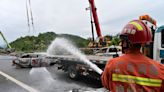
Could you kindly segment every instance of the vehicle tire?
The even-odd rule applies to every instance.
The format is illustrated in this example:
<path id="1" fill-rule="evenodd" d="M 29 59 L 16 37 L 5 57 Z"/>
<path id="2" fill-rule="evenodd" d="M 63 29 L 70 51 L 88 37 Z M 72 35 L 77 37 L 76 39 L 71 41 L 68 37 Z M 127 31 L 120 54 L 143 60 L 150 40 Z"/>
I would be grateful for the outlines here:
<path id="1" fill-rule="evenodd" d="M 77 79 L 79 75 L 78 72 L 79 71 L 74 68 L 77 66 L 69 66 L 68 69 L 68 76 L 72 79 Z"/>

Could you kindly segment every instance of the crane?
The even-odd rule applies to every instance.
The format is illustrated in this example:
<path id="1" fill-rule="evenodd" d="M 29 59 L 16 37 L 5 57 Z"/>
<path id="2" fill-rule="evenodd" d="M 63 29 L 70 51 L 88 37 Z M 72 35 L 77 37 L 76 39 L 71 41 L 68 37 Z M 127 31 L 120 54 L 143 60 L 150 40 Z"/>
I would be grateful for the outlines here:
<path id="1" fill-rule="evenodd" d="M 0 30 L 0 34 L 2 37 L 7 46 L 7 48 L 0 50 L 0 53 L 4 53 L 7 54 L 11 53 L 15 51 L 15 49 L 11 47 L 11 46 L 6 39 L 1 31 Z"/>
<path id="2" fill-rule="evenodd" d="M 34 27 L 34 20 L 31 6 L 31 1 L 30 0 L 26 0 L 26 6 L 27 20 L 27 24 L 29 29 L 29 33 L 33 27 L 33 32 L 35 30 Z M 32 28 L 31 29 L 31 27 L 32 27 Z"/>
<path id="3" fill-rule="evenodd" d="M 91 9 L 94 21 L 96 29 L 97 35 L 99 38 L 102 38 L 102 35 L 99 22 L 98 17 L 96 10 L 96 9 L 95 5 L 94 0 L 89 0 L 90 5 L 90 9 Z"/>
<path id="4" fill-rule="evenodd" d="M 2 32 L 0 30 L 0 34 L 7 45 L 9 49 L 10 48 L 11 50 L 11 47 L 7 40 L 5 38 Z"/>
<path id="5" fill-rule="evenodd" d="M 88 0 L 90 5 L 90 9 L 92 17 L 91 18 L 93 17 L 95 26 L 98 39 L 99 39 L 97 43 L 95 42 L 90 42 L 88 46 L 91 47 L 104 47 L 108 46 L 109 42 L 110 41 L 105 40 L 107 39 L 102 36 L 102 35 L 100 26 L 98 16 L 96 11 L 96 7 L 94 1 L 95 0 Z M 92 19 L 91 22 L 92 24 Z M 93 31 L 92 34 L 93 36 Z"/>

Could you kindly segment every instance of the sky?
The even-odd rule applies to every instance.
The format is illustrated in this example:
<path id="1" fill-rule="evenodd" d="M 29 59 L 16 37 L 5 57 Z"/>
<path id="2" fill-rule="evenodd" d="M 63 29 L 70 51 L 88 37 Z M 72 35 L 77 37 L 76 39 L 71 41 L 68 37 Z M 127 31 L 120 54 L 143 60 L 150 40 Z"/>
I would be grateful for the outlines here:
<path id="1" fill-rule="evenodd" d="M 89 4 L 88 0 L 31 0 L 31 5 L 34 21 L 35 30 L 32 30 L 29 32 L 27 24 L 26 3 L 26 0 L 0 0 L 0 29 L 1 31 L 9 42 L 13 41 L 20 37 L 23 37 L 29 35 L 37 35 L 40 33 L 49 32 L 47 31 L 52 31 L 58 34 L 71 34 L 80 36 L 84 38 L 86 38 L 91 37 L 91 33 L 90 18 L 89 11 L 84 10 L 89 6 Z M 125 25 L 130 21 L 134 19 L 139 19 L 137 18 L 141 15 L 148 14 L 156 20 L 158 26 L 164 25 L 164 0 L 95 0 L 95 3 L 97 8 L 97 12 L 99 19 L 102 35 L 114 35 L 120 32 L 124 26 Z M 0 44 L 4 43 L 2 39 L 2 37 L 0 37 Z M 95 31 L 95 36 L 97 36 L 96 33 Z"/>

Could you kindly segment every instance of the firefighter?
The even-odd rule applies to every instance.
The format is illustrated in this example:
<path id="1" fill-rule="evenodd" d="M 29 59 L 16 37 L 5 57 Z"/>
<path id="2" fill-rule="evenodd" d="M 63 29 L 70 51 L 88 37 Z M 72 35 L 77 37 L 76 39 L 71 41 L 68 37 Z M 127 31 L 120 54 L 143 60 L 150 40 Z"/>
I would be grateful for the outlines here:
<path id="1" fill-rule="evenodd" d="M 143 44 L 147 44 L 151 42 L 152 35 L 150 29 L 146 26 L 145 22 L 144 24 L 141 20 L 134 20 L 132 21 L 131 21 L 124 27 L 122 33 L 121 31 L 120 37 L 122 44 L 122 50 L 124 54 L 122 56 L 115 58 L 112 59 L 107 63 L 103 73 L 101 77 L 103 86 L 109 90 L 113 92 L 164 92 L 164 65 L 161 64 L 145 56 L 140 52 L 142 51 L 141 48 L 145 45 Z"/>

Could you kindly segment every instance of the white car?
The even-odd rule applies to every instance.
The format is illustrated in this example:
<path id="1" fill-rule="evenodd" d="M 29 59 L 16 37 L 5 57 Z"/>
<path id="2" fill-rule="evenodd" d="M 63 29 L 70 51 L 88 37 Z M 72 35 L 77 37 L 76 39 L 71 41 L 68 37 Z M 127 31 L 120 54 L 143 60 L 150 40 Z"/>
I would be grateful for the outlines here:
<path id="1" fill-rule="evenodd" d="M 42 67 L 45 66 L 43 67 L 49 66 L 54 64 L 54 60 L 53 57 L 50 57 L 45 54 L 41 53 L 27 53 L 25 54 L 24 54 L 20 56 L 13 60 L 13 66 L 24 68 L 31 67 Z"/>
<path id="2" fill-rule="evenodd" d="M 122 53 L 121 46 L 113 46 L 113 45 L 109 47 L 104 47 L 102 48 L 98 51 L 97 51 L 95 55 L 104 56 L 112 56 L 116 54 L 121 55 L 122 55 Z"/>

